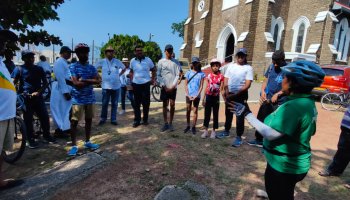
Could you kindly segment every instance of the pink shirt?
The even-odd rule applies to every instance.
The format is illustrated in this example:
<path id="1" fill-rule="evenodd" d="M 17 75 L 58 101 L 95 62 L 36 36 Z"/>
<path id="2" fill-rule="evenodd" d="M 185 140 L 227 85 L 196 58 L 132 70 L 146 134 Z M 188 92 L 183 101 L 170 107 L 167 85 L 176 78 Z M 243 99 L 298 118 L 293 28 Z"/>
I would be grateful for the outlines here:
<path id="1" fill-rule="evenodd" d="M 211 73 L 207 76 L 208 85 L 207 83 L 206 94 L 207 95 L 214 96 L 218 96 L 220 93 L 220 88 L 221 84 L 224 80 L 224 76 L 220 73 L 217 74 Z"/>

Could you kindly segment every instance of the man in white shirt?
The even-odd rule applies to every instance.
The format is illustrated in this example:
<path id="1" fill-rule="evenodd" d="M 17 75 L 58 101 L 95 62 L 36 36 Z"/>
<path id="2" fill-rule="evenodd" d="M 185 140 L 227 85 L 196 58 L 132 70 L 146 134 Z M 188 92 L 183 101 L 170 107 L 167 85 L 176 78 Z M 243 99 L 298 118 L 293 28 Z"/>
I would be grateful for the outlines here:
<path id="1" fill-rule="evenodd" d="M 125 72 L 125 65 L 119 60 L 114 57 L 114 48 L 110 46 L 105 49 L 105 57 L 107 57 L 97 64 L 97 68 L 102 68 L 102 102 L 101 117 L 99 125 L 103 125 L 106 122 L 107 118 L 109 100 L 111 99 L 111 124 L 118 125 L 117 120 L 117 107 L 121 84 L 120 81 L 120 75 Z"/>
<path id="2" fill-rule="evenodd" d="M 161 87 L 162 87 L 160 99 L 163 101 L 163 111 L 164 125 L 161 130 L 163 132 L 168 130 L 175 131 L 172 124 L 175 110 L 175 102 L 177 91 L 177 87 L 179 76 L 179 67 L 172 57 L 173 51 L 173 46 L 169 44 L 165 48 L 165 53 L 166 57 L 162 59 L 158 62 L 157 71 L 157 80 Z M 170 102 L 170 116 L 168 121 L 168 108 Z"/>
<path id="3" fill-rule="evenodd" d="M 15 124 L 14 119 L 16 115 L 16 90 L 9 73 L 3 61 L 3 57 L 5 50 L 7 41 L 15 42 L 19 38 L 12 32 L 4 29 L 0 25 L 0 94 L 1 92 L 0 99 L 0 153 L 3 149 L 7 150 L 7 149 L 11 150 L 12 148 L 14 138 Z M 0 190 L 8 189 L 19 185 L 23 183 L 23 180 L 15 180 L 11 179 L 5 180 L 5 177 L 2 171 L 3 158 L 0 155 Z"/>
<path id="4" fill-rule="evenodd" d="M 244 48 L 240 48 L 236 54 L 236 63 L 230 63 L 225 73 L 225 79 L 224 83 L 226 102 L 237 102 L 243 104 L 248 107 L 247 101 L 248 99 L 248 90 L 250 87 L 253 80 L 253 69 L 247 62 L 247 50 Z M 236 116 L 236 130 L 237 136 L 231 145 L 234 147 L 239 147 L 242 143 L 242 136 L 244 132 L 244 116 Z M 224 133 L 229 135 L 229 131 L 231 127 L 233 117 L 233 113 L 226 111 L 225 114 L 226 114 L 225 129 Z"/>
<path id="5" fill-rule="evenodd" d="M 129 100 L 133 109 L 134 109 L 134 99 L 132 87 L 130 78 L 129 76 L 130 70 L 129 65 L 130 67 L 130 63 L 128 58 L 123 58 L 122 61 L 126 68 L 125 72 L 120 76 L 121 86 L 121 104 L 122 110 L 118 113 L 121 115 L 125 113 L 125 98 L 127 97 Z"/>
<path id="6" fill-rule="evenodd" d="M 50 65 L 47 61 L 45 56 L 43 55 L 42 54 L 39 58 L 40 60 L 37 64 L 37 66 L 42 67 L 46 74 L 51 74 L 52 70 Z"/>
<path id="7" fill-rule="evenodd" d="M 65 137 L 63 138 L 69 137 L 70 123 L 69 117 L 71 106 L 72 108 L 71 92 L 72 86 L 71 79 L 71 75 L 68 62 L 67 61 L 71 56 L 72 51 L 68 46 L 63 46 L 60 51 L 61 58 L 57 59 L 54 65 L 53 70 L 56 80 L 52 84 L 52 88 L 50 102 L 50 109 L 52 117 L 57 127 L 55 133 L 55 137 Z"/>
<path id="8" fill-rule="evenodd" d="M 135 128 L 141 124 L 146 125 L 148 125 L 148 119 L 150 103 L 150 85 L 155 83 L 155 79 L 156 69 L 153 62 L 150 58 L 143 55 L 143 46 L 135 46 L 135 53 L 136 57 L 131 60 L 130 65 L 130 76 L 132 79 L 132 84 L 134 95 L 135 102 L 134 113 L 135 116 L 133 126 Z M 141 103 L 143 108 L 143 122 L 141 123 L 141 111 L 140 109 Z M 152 78 L 150 75 L 150 71 L 152 71 Z"/>

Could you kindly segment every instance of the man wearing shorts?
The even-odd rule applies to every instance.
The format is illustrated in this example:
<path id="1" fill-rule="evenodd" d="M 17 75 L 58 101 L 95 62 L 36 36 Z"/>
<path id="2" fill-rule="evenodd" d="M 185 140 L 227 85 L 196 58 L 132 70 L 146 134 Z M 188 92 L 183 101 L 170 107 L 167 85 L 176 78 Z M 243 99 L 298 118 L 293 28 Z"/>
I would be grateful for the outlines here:
<path id="1" fill-rule="evenodd" d="M 13 142 L 14 131 L 15 131 L 14 119 L 16 115 L 16 90 L 12 82 L 10 74 L 3 62 L 3 58 L 7 41 L 11 41 L 13 42 L 17 41 L 17 36 L 13 32 L 3 29 L 0 25 L 0 94 L 1 92 L 0 99 L 0 154 L 3 149 L 11 149 Z M 17 186 L 23 183 L 23 180 L 4 180 L 4 175 L 2 172 L 2 167 L 3 159 L 0 155 L 0 191 Z"/>
<path id="2" fill-rule="evenodd" d="M 94 144 L 90 141 L 92 120 L 94 116 L 94 110 L 95 96 L 93 90 L 93 84 L 97 84 L 100 83 L 100 78 L 97 72 L 96 68 L 88 63 L 89 47 L 83 43 L 79 43 L 75 48 L 75 52 L 79 59 L 79 61 L 71 65 L 70 68 L 72 80 L 74 86 L 72 90 L 72 100 L 73 104 L 72 108 L 71 129 L 72 146 L 68 153 L 69 156 L 73 156 L 77 155 L 78 149 L 76 138 L 76 131 L 79 120 L 82 118 L 83 114 L 85 114 L 85 133 L 86 137 L 84 147 L 93 150 L 99 149 L 99 144 Z"/>
<path id="3" fill-rule="evenodd" d="M 162 59 L 158 62 L 157 77 L 158 82 L 162 88 L 160 97 L 163 102 L 163 111 L 164 125 L 161 130 L 163 132 L 169 130 L 174 132 L 173 123 L 172 125 L 175 109 L 175 102 L 177 90 L 177 86 L 179 75 L 179 68 L 178 66 L 172 57 L 173 51 L 173 46 L 169 44 L 165 46 L 165 53 L 166 57 Z M 169 101 L 170 103 L 170 116 L 168 121 L 168 111 Z"/>

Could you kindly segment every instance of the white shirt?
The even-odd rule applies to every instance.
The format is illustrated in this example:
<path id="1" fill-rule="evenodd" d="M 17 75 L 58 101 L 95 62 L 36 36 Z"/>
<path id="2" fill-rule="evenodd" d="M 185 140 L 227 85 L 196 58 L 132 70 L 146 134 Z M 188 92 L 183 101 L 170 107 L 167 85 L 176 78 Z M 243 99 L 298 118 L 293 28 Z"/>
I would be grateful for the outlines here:
<path id="1" fill-rule="evenodd" d="M 52 72 L 50 64 L 46 61 L 41 61 L 36 64 L 41 67 L 42 67 L 46 74 L 48 72 L 51 73 Z"/>
<path id="2" fill-rule="evenodd" d="M 132 82 L 136 84 L 144 84 L 150 81 L 151 79 L 150 74 L 150 70 L 153 69 L 154 65 L 154 64 L 150 58 L 146 57 L 145 58 L 141 60 L 141 61 L 135 58 L 133 58 L 130 62 L 130 69 L 133 70 L 133 78 Z"/>
<path id="3" fill-rule="evenodd" d="M 120 78 L 121 86 L 124 87 L 127 85 L 131 85 L 130 78 L 127 77 L 127 76 L 130 72 L 130 68 L 126 68 L 125 72 L 120 76 Z M 120 73 L 122 70 L 119 70 Z"/>
<path id="4" fill-rule="evenodd" d="M 69 67 L 69 65 L 65 59 L 61 57 L 59 59 L 58 58 L 54 64 L 53 71 L 55 75 L 56 80 L 58 83 L 58 88 L 61 93 L 61 94 L 70 93 L 72 87 L 66 84 L 66 80 L 71 80 L 71 75 Z"/>
<path id="5" fill-rule="evenodd" d="M 0 121 L 2 121 L 14 118 L 16 115 L 16 101 L 17 99 L 16 90 L 12 81 L 10 74 L 7 69 L 5 64 L 3 63 L 3 59 L 0 55 L 0 108 Z"/>
<path id="6" fill-rule="evenodd" d="M 228 78 L 228 86 L 229 92 L 233 93 L 237 93 L 245 84 L 245 81 L 248 80 L 253 80 L 253 68 L 249 65 L 248 64 L 244 65 L 239 65 L 236 63 L 230 63 L 227 68 L 224 76 L 226 77 L 224 78 Z"/>
<path id="7" fill-rule="evenodd" d="M 116 90 L 120 88 L 121 86 L 119 74 L 120 68 L 121 70 L 125 69 L 125 65 L 119 60 L 115 58 L 112 58 L 112 61 L 106 58 L 104 59 L 103 59 L 98 63 L 97 68 L 102 68 L 102 89 L 111 89 Z"/>

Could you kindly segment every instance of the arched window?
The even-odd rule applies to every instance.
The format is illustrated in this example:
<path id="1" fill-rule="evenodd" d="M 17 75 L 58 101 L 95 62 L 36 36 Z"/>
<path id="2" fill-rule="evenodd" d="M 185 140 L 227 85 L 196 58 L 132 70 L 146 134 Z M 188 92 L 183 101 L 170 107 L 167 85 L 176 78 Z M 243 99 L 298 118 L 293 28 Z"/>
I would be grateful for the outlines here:
<path id="1" fill-rule="evenodd" d="M 346 61 L 349 48 L 350 38 L 350 32 L 348 20 L 345 18 L 344 18 L 339 22 L 341 23 L 337 24 L 335 33 L 334 46 L 335 46 L 337 51 L 338 51 L 337 58 L 337 60 Z"/>
<path id="2" fill-rule="evenodd" d="M 270 32 L 273 37 L 274 43 L 274 50 L 279 50 L 280 48 L 282 38 L 282 34 L 284 29 L 284 23 L 282 18 L 280 17 L 276 18 L 273 16 L 272 15 L 271 26 Z"/>
<path id="3" fill-rule="evenodd" d="M 307 29 L 308 29 L 310 25 L 310 21 L 304 16 L 302 16 L 297 19 L 292 28 L 294 31 L 291 51 L 293 52 L 304 53 L 305 44 L 307 33 Z"/>
<path id="4" fill-rule="evenodd" d="M 302 52 L 303 42 L 305 29 L 305 25 L 303 22 L 299 27 L 297 38 L 295 50 L 295 52 L 297 52 L 301 53 Z"/>
<path id="5" fill-rule="evenodd" d="M 279 31 L 279 27 L 278 24 L 276 24 L 274 30 L 273 37 L 274 43 L 275 41 L 274 45 L 274 49 L 277 50 L 277 43 Z"/>

